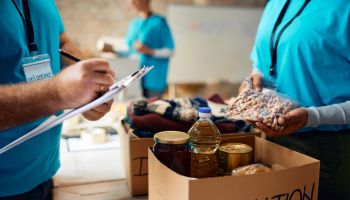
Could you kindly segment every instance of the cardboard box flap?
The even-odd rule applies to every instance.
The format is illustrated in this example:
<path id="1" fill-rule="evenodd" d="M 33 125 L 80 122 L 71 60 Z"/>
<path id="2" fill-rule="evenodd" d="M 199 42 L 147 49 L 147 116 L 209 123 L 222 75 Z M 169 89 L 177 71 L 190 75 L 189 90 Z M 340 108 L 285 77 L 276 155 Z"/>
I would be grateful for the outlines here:
<path id="1" fill-rule="evenodd" d="M 286 168 L 290 168 L 300 166 L 311 164 L 316 162 L 320 162 L 318 160 L 300 153 L 295 151 L 291 151 L 291 150 L 287 148 L 266 140 L 266 139 L 255 137 L 255 144 L 256 144 L 255 148 L 259 148 L 255 153 L 255 157 L 256 161 L 261 162 L 262 160 L 264 164 L 271 167 L 274 164 L 278 164 Z"/>
<path id="2" fill-rule="evenodd" d="M 134 133 L 133 129 L 129 129 L 128 133 L 126 134 L 128 134 L 130 139 L 141 139 L 135 134 L 137 133 Z"/>
<path id="3" fill-rule="evenodd" d="M 151 181 L 149 178 L 149 190 L 153 190 L 156 191 L 155 195 L 158 197 L 154 199 L 169 199 L 166 197 L 175 197 L 178 199 L 188 199 L 189 187 L 188 177 L 182 176 L 171 170 L 157 159 L 150 148 L 148 149 L 149 163 L 149 176 L 153 177 Z M 168 188 L 169 185 L 178 185 L 182 187 L 176 187 Z M 152 187 L 158 187 L 154 190 Z M 167 176 L 163 176 L 164 173 Z M 150 174 L 155 173 L 157 174 Z"/>
<path id="4" fill-rule="evenodd" d="M 153 138 L 140 138 L 135 135 L 132 128 L 127 130 L 119 121 L 118 127 L 118 131 L 120 136 L 121 148 L 121 152 L 125 169 L 126 174 L 126 178 L 128 185 L 130 191 L 133 196 L 138 195 L 144 195 L 148 193 L 148 148 L 153 146 L 154 142 Z"/>

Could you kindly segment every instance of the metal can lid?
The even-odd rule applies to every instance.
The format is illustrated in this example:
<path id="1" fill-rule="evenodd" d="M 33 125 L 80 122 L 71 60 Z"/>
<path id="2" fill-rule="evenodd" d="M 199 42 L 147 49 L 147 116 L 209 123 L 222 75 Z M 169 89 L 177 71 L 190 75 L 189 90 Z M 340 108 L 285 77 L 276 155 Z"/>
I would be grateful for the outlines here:
<path id="1" fill-rule="evenodd" d="M 160 132 L 154 135 L 154 139 L 157 143 L 168 144 L 185 144 L 189 142 L 190 136 L 186 133 L 178 131 L 162 131 L 164 132 Z"/>
<path id="2" fill-rule="evenodd" d="M 228 153 L 237 153 L 241 154 L 244 153 L 248 153 L 252 151 L 252 147 L 248 145 L 241 143 L 223 143 L 219 148 L 219 150 Z"/>

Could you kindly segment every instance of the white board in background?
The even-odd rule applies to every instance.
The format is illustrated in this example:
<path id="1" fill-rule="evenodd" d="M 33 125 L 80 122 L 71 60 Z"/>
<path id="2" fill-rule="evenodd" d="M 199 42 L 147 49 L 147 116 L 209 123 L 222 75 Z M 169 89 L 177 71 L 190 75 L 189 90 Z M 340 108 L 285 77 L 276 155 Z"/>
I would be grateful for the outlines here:
<path id="1" fill-rule="evenodd" d="M 245 78 L 251 71 L 252 64 L 249 58 L 251 50 L 253 46 L 257 29 L 262 13 L 262 8 L 214 7 L 202 7 L 178 5 L 170 5 L 168 8 L 168 22 L 173 33 L 176 47 L 176 52 L 170 63 L 169 76 L 169 83 L 188 83 L 207 82 L 220 80 L 224 80 L 234 82 L 239 82 Z"/>

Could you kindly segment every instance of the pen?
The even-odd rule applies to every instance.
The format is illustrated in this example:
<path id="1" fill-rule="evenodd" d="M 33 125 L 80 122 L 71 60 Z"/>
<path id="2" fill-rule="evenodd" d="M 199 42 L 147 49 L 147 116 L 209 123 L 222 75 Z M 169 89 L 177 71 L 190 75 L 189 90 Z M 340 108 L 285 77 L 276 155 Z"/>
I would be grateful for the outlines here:
<path id="1" fill-rule="evenodd" d="M 78 62 L 82 60 L 68 53 L 61 49 L 59 49 L 59 51 L 61 55 L 70 59 L 76 62 Z"/>

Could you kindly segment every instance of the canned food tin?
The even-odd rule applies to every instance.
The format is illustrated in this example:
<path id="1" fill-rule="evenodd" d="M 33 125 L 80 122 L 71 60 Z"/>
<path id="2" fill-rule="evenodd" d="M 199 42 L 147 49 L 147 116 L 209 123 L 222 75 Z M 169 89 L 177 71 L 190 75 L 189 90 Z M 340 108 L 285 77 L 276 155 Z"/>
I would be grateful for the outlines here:
<path id="1" fill-rule="evenodd" d="M 219 147 L 220 163 L 220 168 L 227 174 L 231 174 L 233 169 L 234 169 L 241 166 L 252 164 L 253 160 L 253 156 L 252 147 L 248 145 L 240 143 L 224 143 Z"/>

